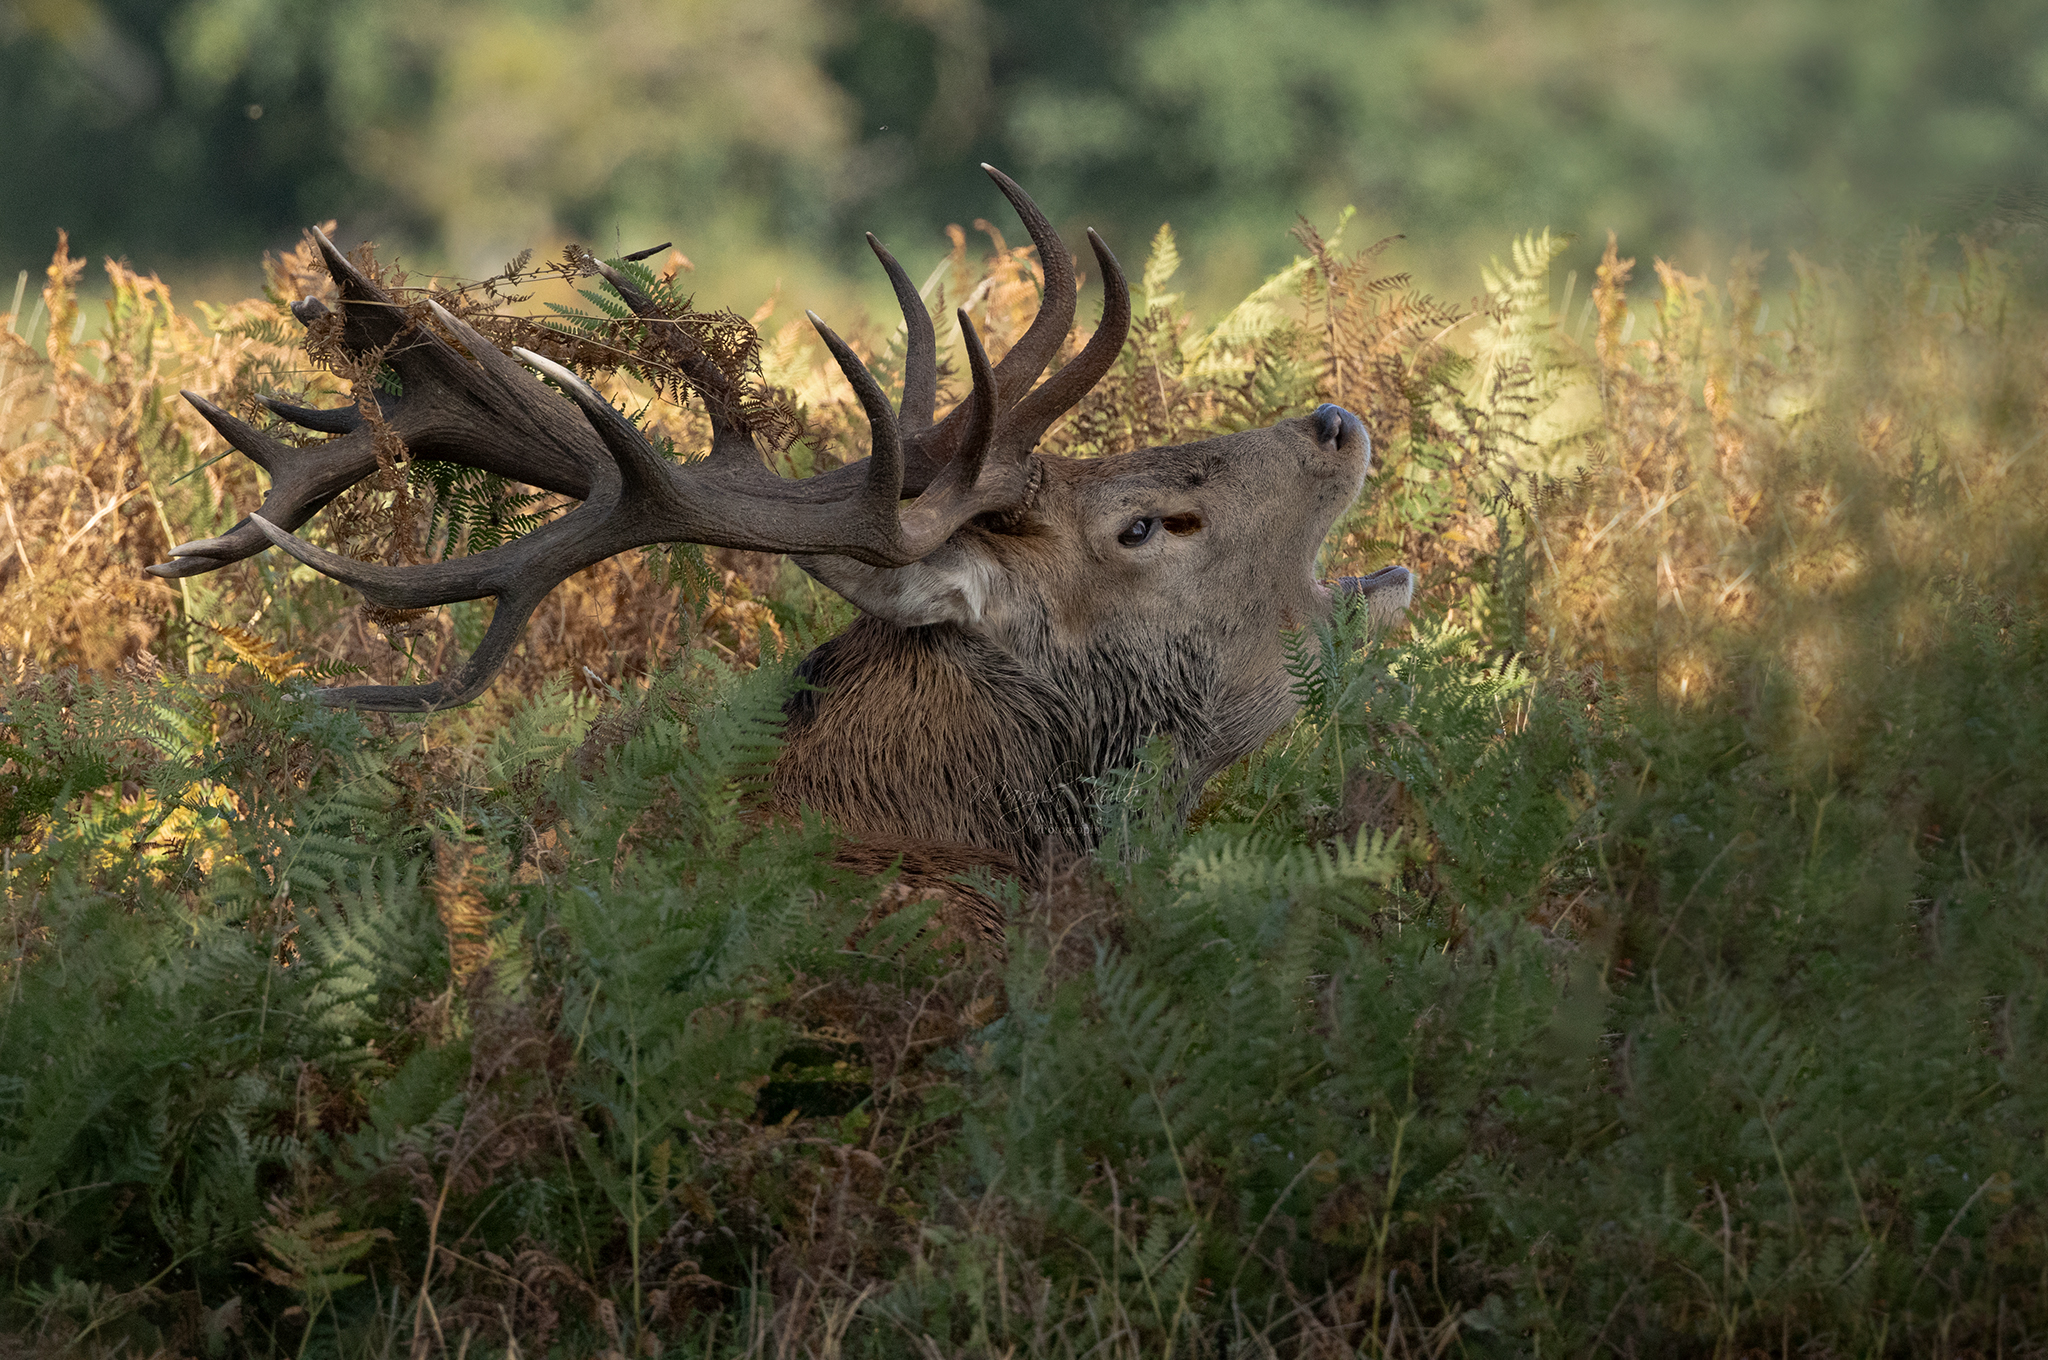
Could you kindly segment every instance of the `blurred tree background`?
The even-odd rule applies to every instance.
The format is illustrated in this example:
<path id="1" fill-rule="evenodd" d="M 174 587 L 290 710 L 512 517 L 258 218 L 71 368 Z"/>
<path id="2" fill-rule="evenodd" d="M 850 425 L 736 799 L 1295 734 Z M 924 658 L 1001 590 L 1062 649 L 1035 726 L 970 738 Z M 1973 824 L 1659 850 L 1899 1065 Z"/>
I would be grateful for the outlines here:
<path id="1" fill-rule="evenodd" d="M 869 274 L 858 231 L 879 230 L 916 266 L 941 251 L 943 223 L 1009 219 L 975 165 L 985 158 L 1019 175 L 1063 227 L 1100 226 L 1129 261 L 1163 219 L 1182 235 L 1197 300 L 1234 298 L 1291 252 L 1287 226 L 1356 203 L 1368 229 L 1406 232 L 1427 280 L 1466 291 L 1472 262 L 1531 226 L 1576 233 L 1582 270 L 1612 228 L 1632 251 L 1709 263 L 1745 241 L 1837 260 L 1914 222 L 1936 232 L 2033 224 L 2048 211 L 2048 7 L 2001 0 L 1367 0 L 436 0 L 7 0 L 0 13 L 0 267 L 39 269 L 61 225 L 85 254 L 118 255 L 167 274 L 239 268 L 328 216 L 427 265 L 480 275 L 520 249 L 572 239 L 629 249 L 672 237 L 701 266 L 706 298 L 750 307 L 779 276 L 793 289 Z"/>

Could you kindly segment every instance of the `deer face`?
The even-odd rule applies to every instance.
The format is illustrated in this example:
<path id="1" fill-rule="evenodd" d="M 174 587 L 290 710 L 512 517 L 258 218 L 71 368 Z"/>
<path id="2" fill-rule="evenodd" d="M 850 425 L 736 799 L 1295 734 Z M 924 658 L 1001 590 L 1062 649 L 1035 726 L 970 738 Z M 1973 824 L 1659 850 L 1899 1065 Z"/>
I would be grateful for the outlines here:
<path id="1" fill-rule="evenodd" d="M 1311 415 L 1263 429 L 1092 460 L 1035 459 L 1035 488 L 1024 509 L 966 525 L 940 550 L 906 567 L 876 568 L 835 556 L 798 556 L 803 568 L 867 612 L 904 628 L 944 623 L 975 631 L 1015 650 L 1031 651 L 1052 643 L 1083 647 L 1102 635 L 1123 636 L 1198 628 L 1240 616 L 1271 629 L 1297 627 L 1327 611 L 1328 594 L 1314 579 L 1314 557 L 1333 523 L 1359 492 L 1370 461 L 1370 440 L 1355 415 L 1326 405 Z"/>
<path id="2" fill-rule="evenodd" d="M 1335 520 L 1359 493 L 1370 462 L 1370 440 L 1355 415 L 1326 405 L 1313 414 L 1263 429 L 1107 458 L 1053 464 L 1017 532 L 983 539 L 992 558 L 1015 560 L 1022 591 L 1038 595 L 1055 634 L 1073 645 L 1135 634 L 1166 638 L 1221 628 L 1273 632 L 1304 625 L 1327 612 L 1328 593 L 1314 581 L 1315 556 Z"/>

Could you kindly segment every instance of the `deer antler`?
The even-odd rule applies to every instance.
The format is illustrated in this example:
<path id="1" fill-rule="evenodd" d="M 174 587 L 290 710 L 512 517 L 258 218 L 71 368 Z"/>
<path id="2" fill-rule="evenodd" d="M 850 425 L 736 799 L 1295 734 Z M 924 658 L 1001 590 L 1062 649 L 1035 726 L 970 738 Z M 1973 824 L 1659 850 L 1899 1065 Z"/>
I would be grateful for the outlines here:
<path id="1" fill-rule="evenodd" d="M 389 608 L 417 608 L 491 596 L 499 602 L 482 644 L 451 678 L 425 685 L 352 687 L 318 692 L 330 704 L 396 711 L 429 711 L 469 702 L 502 667 L 533 609 L 570 574 L 631 548 L 675 540 L 757 550 L 838 555 L 885 568 L 917 562 L 977 515 L 1018 508 L 1030 492 L 1029 458 L 1038 437 L 1091 387 L 1120 351 L 1129 320 L 1129 293 L 1113 256 L 1091 230 L 1107 293 L 1102 323 L 1082 353 L 1037 391 L 1029 390 L 1071 326 L 1075 298 L 1071 267 L 1043 215 L 1012 181 L 990 169 L 1039 246 L 1047 277 L 1046 305 L 1000 364 L 991 365 L 964 310 L 958 314 L 973 379 L 972 393 L 942 423 L 930 423 L 936 388 L 936 350 L 930 319 L 900 266 L 870 237 L 896 291 L 910 330 L 902 416 L 891 410 L 879 384 L 846 344 L 814 314 L 809 317 L 855 391 L 872 429 L 872 456 L 823 476 L 790 482 L 766 468 L 740 418 L 736 386 L 683 327 L 659 316 L 657 305 L 624 274 L 598 266 L 636 314 L 649 319 L 648 340 L 702 392 L 714 437 L 706 458 L 685 465 L 669 461 L 582 379 L 560 365 L 522 349 L 518 358 L 556 382 L 568 400 L 527 376 L 518 362 L 436 303 L 429 310 L 456 345 L 411 321 L 402 308 L 320 237 L 321 249 L 343 293 L 345 346 L 355 353 L 383 353 L 405 389 L 383 412 L 415 455 L 473 466 L 582 500 L 573 511 L 508 545 L 438 563 L 393 568 L 354 561 L 312 545 L 291 532 L 343 489 L 376 470 L 373 433 L 350 408 L 326 411 L 269 403 L 284 418 L 340 437 L 305 447 L 287 445 L 187 392 L 187 396 L 227 439 L 273 475 L 263 508 L 225 535 L 173 548 L 173 561 L 148 568 L 161 577 L 210 571 L 273 544 Z"/>

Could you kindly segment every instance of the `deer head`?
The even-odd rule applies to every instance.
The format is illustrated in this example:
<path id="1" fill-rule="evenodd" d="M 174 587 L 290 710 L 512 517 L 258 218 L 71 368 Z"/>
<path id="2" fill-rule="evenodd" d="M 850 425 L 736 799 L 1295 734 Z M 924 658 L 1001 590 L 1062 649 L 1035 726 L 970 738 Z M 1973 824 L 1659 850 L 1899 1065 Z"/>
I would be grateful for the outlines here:
<path id="1" fill-rule="evenodd" d="M 966 313 L 958 315 L 974 384 L 968 398 L 935 422 L 936 344 L 931 320 L 906 273 L 870 235 L 905 315 L 908 343 L 901 405 L 893 411 L 871 373 L 826 324 L 810 317 L 859 398 L 872 430 L 872 456 L 826 475 L 790 482 L 763 465 L 730 377 L 627 276 L 597 265 L 706 403 L 714 436 L 705 457 L 682 464 L 665 457 L 575 373 L 523 349 L 514 353 L 557 385 L 560 395 L 440 306 L 418 322 L 320 236 L 343 306 L 341 343 L 355 355 L 381 354 L 404 388 L 379 408 L 413 455 L 472 466 L 580 499 L 579 507 L 512 544 L 438 563 L 390 568 L 341 558 L 290 532 L 377 465 L 371 431 L 353 406 L 330 412 L 268 402 L 286 420 L 339 437 L 302 447 L 283 443 L 188 392 L 187 399 L 273 478 L 262 509 L 221 537 L 181 545 L 150 572 L 171 578 L 213 570 L 274 544 L 388 608 L 418 608 L 493 595 L 499 602 L 482 644 L 452 677 L 429 684 L 322 689 L 323 703 L 422 712 L 469 702 L 490 683 L 538 603 L 573 572 L 633 547 L 671 541 L 791 553 L 807 572 L 861 607 L 863 619 L 807 659 L 776 781 L 781 802 L 814 806 L 866 835 L 986 848 L 1038 872 L 1089 843 L 1085 779 L 1128 762 L 1151 736 L 1170 735 L 1194 784 L 1261 743 L 1292 713 L 1282 633 L 1328 614 L 1332 590 L 1314 580 L 1314 555 L 1336 519 L 1362 488 L 1371 442 L 1357 417 L 1333 405 L 1262 430 L 1079 461 L 1036 453 L 1038 438 L 1093 387 L 1121 351 L 1131 317 L 1127 287 L 1113 254 L 1089 232 L 1107 294 L 1100 324 L 1079 355 L 1034 387 L 1072 326 L 1076 287 L 1071 263 L 1042 213 L 1007 176 L 985 167 L 1022 217 L 1045 270 L 1042 310 L 1000 363 L 990 364 Z M 1409 600 L 1410 574 L 1398 566 L 1336 587 L 1368 595 L 1376 614 L 1395 615 Z M 311 301 L 294 309 L 309 325 L 325 309 Z"/>
<path id="2" fill-rule="evenodd" d="M 1129 764 L 1152 737 L 1170 737 L 1190 797 L 1221 767 L 1256 748 L 1291 717 L 1295 703 L 1285 665 L 1284 632 L 1329 616 L 1333 591 L 1314 580 L 1315 556 L 1332 524 L 1359 492 L 1369 464 L 1370 440 L 1353 414 L 1331 405 L 1263 430 L 1091 460 L 1044 459 L 1029 497 L 1015 510 L 961 527 L 940 549 L 905 567 L 878 567 L 838 556 L 799 555 L 803 569 L 862 608 L 864 618 L 807 658 L 801 673 L 815 688 L 797 696 L 776 787 L 784 804 L 816 806 L 859 834 L 989 846 L 1040 876 L 1091 843 L 1087 778 Z M 1383 621 L 1408 604 L 1411 575 L 1397 567 L 1337 587 L 1364 594 Z"/>

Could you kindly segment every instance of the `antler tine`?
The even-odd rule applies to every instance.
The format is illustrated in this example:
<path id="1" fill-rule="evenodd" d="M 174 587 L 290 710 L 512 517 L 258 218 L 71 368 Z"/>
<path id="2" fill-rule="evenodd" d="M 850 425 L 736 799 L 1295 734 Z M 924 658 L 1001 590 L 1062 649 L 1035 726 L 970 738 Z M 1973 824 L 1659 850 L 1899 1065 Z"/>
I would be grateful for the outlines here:
<path id="1" fill-rule="evenodd" d="M 959 316 L 974 384 L 965 430 L 957 455 L 939 471 L 932 484 L 900 513 L 901 536 L 906 554 L 919 559 L 936 549 L 965 523 L 982 513 L 1015 510 L 1030 493 L 1029 445 L 1003 441 L 1002 433 L 1009 404 L 1002 395 L 993 368 L 964 309 Z M 992 463 L 989 456 L 992 451 L 1000 456 Z"/>
<path id="2" fill-rule="evenodd" d="M 613 460 L 626 485 L 637 492 L 656 494 L 668 485 L 671 466 L 647 441 L 644 436 L 589 384 L 565 366 L 522 348 L 513 350 L 522 362 L 554 380 L 582 411 Z"/>
<path id="3" fill-rule="evenodd" d="M 479 646 L 449 679 L 416 685 L 371 685 L 315 689 L 314 698 L 326 706 L 389 712 L 428 713 L 464 705 L 480 696 L 507 662 L 527 622 L 557 582 L 546 589 L 529 589 L 500 597 Z"/>
<path id="4" fill-rule="evenodd" d="M 353 403 L 335 408 L 319 408 L 296 405 L 271 396 L 260 396 L 255 399 L 274 414 L 299 427 L 317 432 L 337 435 L 351 433 L 360 425 L 362 419 L 360 407 Z"/>
<path id="5" fill-rule="evenodd" d="M 907 434 L 919 433 L 932 425 L 937 389 L 936 338 L 931 318 L 916 287 L 900 264 L 871 231 L 865 238 L 888 275 L 906 325 L 906 345 L 904 378 L 898 418 L 900 427 Z"/>
<path id="6" fill-rule="evenodd" d="M 1020 402 L 1003 432 L 1004 439 L 1019 441 L 1027 448 L 1036 443 L 1058 418 L 1083 399 L 1119 357 L 1127 337 L 1132 314 L 1128 284 L 1115 257 L 1097 233 L 1090 228 L 1088 238 L 1099 265 L 1105 293 L 1100 323 L 1081 352 Z"/>
<path id="7" fill-rule="evenodd" d="M 190 541 L 174 546 L 168 555 L 171 560 L 145 566 L 145 572 L 161 579 L 174 579 L 205 574 L 252 555 L 254 551 L 244 551 L 231 530 L 230 535 Z M 236 530 L 253 527 L 246 518 L 235 526 Z"/>
<path id="8" fill-rule="evenodd" d="M 903 496 L 903 447 L 895 415 L 874 375 L 850 348 L 814 311 L 805 313 L 855 391 L 871 427 L 871 455 L 867 462 L 867 473 L 858 497 L 895 524 L 897 504 Z"/>
<path id="9" fill-rule="evenodd" d="M 293 447 L 231 414 L 191 390 L 182 390 L 180 395 L 190 404 L 235 448 L 264 470 L 275 475 L 280 467 L 289 462 Z"/>
<path id="10" fill-rule="evenodd" d="M 497 595 L 505 585 L 491 574 L 491 553 L 508 554 L 531 539 L 465 557 L 408 567 L 386 566 L 345 557 L 300 538 L 257 513 L 250 516 L 251 522 L 268 541 L 309 566 L 360 591 L 371 603 L 390 609 L 417 609 Z"/>
<path id="11" fill-rule="evenodd" d="M 414 325 L 409 310 L 355 266 L 319 228 L 313 228 L 323 259 L 342 297 L 342 348 L 359 357 L 375 355 L 399 373 L 407 388 L 438 383 L 463 386 L 463 359 L 427 328 Z M 490 357 L 464 339 L 465 345 L 486 370 L 492 369 L 491 355 L 523 380 L 524 375 L 493 346 L 485 345 Z M 475 333 L 458 323 L 437 303 L 429 302 L 430 309 L 459 337 Z M 340 433 L 321 424 L 308 424 L 308 428 Z M 506 377 L 502 367 L 495 376 Z M 293 415 L 284 417 L 300 423 Z"/>
<path id="12" fill-rule="evenodd" d="M 335 282 L 343 305 L 342 346 L 353 354 L 365 354 L 387 349 L 408 323 L 405 309 L 350 261 L 318 227 L 311 229 L 330 275 Z"/>
<path id="13" fill-rule="evenodd" d="M 522 366 L 476 329 L 449 311 L 439 302 L 430 299 L 427 305 L 432 314 L 484 373 L 501 384 L 505 390 L 530 397 L 534 394 L 532 381 Z M 428 337 L 437 349 L 448 348 L 436 337 Z M 522 480 L 532 480 L 522 474 L 514 473 Z"/>
<path id="14" fill-rule="evenodd" d="M 408 309 L 360 271 L 316 228 L 323 256 L 343 300 L 343 348 L 359 358 L 374 356 L 397 372 L 406 388 L 445 385 L 459 390 L 467 385 L 464 359 L 429 328 L 415 325 Z M 492 345 L 488 356 L 464 337 L 463 342 L 486 371 L 493 371 L 492 355 L 500 366 L 493 375 L 505 379 L 508 370 L 522 382 L 525 376 Z M 428 307 L 459 338 L 475 333 L 453 319 L 441 305 L 429 300 Z"/>
<path id="15" fill-rule="evenodd" d="M 972 487 L 979 479 L 995 432 L 1003 428 L 1004 405 L 997 380 L 985 350 L 965 309 L 958 309 L 957 317 L 967 351 L 975 396 L 960 447 L 947 469 L 955 475 L 960 484 Z M 1028 454 L 1030 445 L 1026 443 L 1021 452 Z"/>
<path id="16" fill-rule="evenodd" d="M 992 178 L 1017 213 L 1039 254 L 1044 284 L 1040 308 L 1031 325 L 994 368 L 999 385 L 1013 401 L 1024 394 L 1058 352 L 1073 324 L 1076 290 L 1071 259 L 1049 220 L 1020 186 L 995 167 L 984 163 L 981 168 Z"/>

